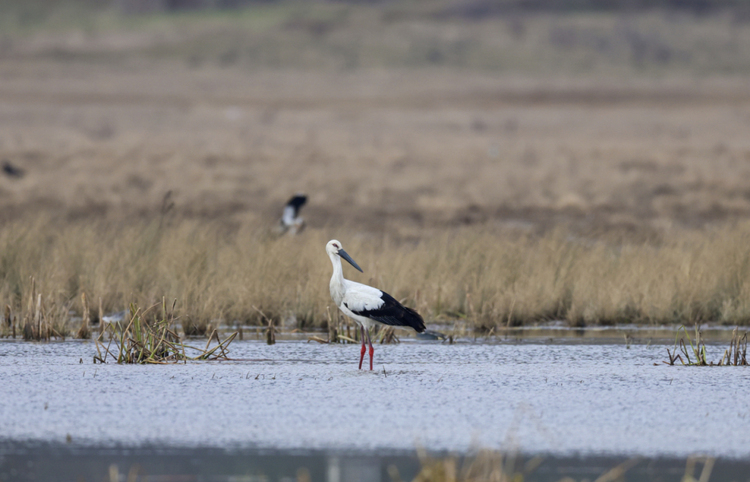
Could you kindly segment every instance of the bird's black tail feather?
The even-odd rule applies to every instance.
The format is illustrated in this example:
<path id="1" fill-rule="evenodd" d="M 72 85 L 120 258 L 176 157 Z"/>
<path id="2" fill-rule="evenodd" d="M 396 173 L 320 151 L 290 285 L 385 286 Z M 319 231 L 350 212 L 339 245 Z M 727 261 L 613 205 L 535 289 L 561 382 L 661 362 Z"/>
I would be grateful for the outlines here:
<path id="1" fill-rule="evenodd" d="M 423 333 L 426 328 L 422 316 L 414 310 L 408 307 L 404 307 L 404 313 L 403 320 L 407 326 L 410 326 L 418 332 L 416 333 Z"/>

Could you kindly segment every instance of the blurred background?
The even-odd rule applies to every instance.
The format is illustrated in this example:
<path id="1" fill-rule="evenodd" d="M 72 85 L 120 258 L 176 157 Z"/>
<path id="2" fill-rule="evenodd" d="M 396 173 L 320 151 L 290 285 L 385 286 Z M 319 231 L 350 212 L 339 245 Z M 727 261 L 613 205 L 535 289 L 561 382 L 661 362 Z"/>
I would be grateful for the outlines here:
<path id="1" fill-rule="evenodd" d="M 6 222 L 45 213 L 57 222 L 72 220 L 149 218 L 162 212 L 167 194 L 178 216 L 241 223 L 275 223 L 287 198 L 299 191 L 309 195 L 304 214 L 309 227 L 342 226 L 401 239 L 419 238 L 460 226 L 482 226 L 492 230 L 546 231 L 560 225 L 583 234 L 609 233 L 638 238 L 748 218 L 750 206 L 750 3 L 740 0 L 569 0 L 299 1 L 195 0 L 4 0 L 0 6 L 0 155 L 5 171 L 0 181 L 0 218 Z"/>

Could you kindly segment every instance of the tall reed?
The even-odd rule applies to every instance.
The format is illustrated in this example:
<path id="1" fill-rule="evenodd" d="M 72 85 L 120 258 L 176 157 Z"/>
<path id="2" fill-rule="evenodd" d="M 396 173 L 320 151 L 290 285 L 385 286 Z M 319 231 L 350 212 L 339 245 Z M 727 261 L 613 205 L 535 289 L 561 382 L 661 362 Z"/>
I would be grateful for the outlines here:
<path id="1" fill-rule="evenodd" d="M 334 309 L 327 290 L 331 267 L 323 248 L 328 238 L 338 238 L 366 272 L 345 271 L 347 277 L 382 288 L 423 314 L 429 322 L 469 321 L 470 326 L 487 329 L 558 319 L 573 325 L 626 323 L 685 324 L 704 321 L 746 326 L 750 318 L 750 224 L 709 231 L 675 232 L 672 238 L 640 243 L 575 238 L 562 229 L 540 236 L 503 235 L 483 230 L 457 230 L 412 243 L 388 238 L 366 238 L 356 232 L 310 229 L 300 236 L 275 238 L 262 226 L 236 226 L 193 220 L 116 223 L 55 223 L 39 220 L 11 223 L 0 228 L 0 299 L 20 321 L 37 317 L 35 293 L 41 296 L 42 313 L 56 312 L 64 320 L 69 310 L 84 314 L 83 299 L 100 300 L 103 313 L 123 310 L 132 302 L 145 307 L 165 297 L 178 300 L 178 316 L 215 327 L 229 323 L 306 328 L 327 326 L 327 309 Z"/>

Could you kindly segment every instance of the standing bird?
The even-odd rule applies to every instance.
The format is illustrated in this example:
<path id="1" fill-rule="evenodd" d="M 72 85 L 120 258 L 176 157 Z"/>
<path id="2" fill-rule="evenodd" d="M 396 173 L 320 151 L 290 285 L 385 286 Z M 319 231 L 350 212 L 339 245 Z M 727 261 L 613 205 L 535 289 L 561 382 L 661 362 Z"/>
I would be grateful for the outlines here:
<path id="1" fill-rule="evenodd" d="M 307 196 L 298 194 L 292 197 L 287 203 L 285 207 L 278 227 L 280 234 L 288 232 L 291 234 L 296 234 L 300 232 L 304 229 L 304 220 L 299 215 L 300 208 L 307 202 Z"/>
<path id="2" fill-rule="evenodd" d="M 363 284 L 348 280 L 343 277 L 341 257 L 362 273 L 363 271 L 354 260 L 344 251 L 340 242 L 336 240 L 330 240 L 326 246 L 326 251 L 333 265 L 333 273 L 329 285 L 331 296 L 337 307 L 360 326 L 362 343 L 359 369 L 361 369 L 364 356 L 366 352 L 365 337 L 369 346 L 370 370 L 373 370 L 373 360 L 374 350 L 370 338 L 369 329 L 376 324 L 400 327 L 411 327 L 419 333 L 426 331 L 423 319 L 416 311 L 402 305 L 389 294 L 378 289 Z"/>

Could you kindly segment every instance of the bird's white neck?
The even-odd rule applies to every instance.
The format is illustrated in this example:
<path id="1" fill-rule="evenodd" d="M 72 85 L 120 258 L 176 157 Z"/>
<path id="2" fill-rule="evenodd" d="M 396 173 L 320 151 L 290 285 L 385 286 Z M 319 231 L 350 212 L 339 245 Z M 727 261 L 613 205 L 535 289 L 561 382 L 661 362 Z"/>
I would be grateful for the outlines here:
<path id="1" fill-rule="evenodd" d="M 332 298 L 338 307 L 340 306 L 346 291 L 343 274 L 341 259 L 338 255 L 332 253 L 329 254 L 333 267 L 333 272 L 329 286 Z"/>

